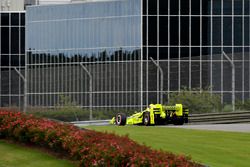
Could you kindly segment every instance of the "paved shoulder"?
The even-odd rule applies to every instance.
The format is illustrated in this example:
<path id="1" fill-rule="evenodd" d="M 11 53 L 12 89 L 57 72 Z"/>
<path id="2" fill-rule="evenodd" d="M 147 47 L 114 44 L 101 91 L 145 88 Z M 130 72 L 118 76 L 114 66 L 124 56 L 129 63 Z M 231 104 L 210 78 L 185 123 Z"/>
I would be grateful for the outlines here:
<path id="1" fill-rule="evenodd" d="M 249 132 L 250 134 L 250 124 L 213 124 L 209 125 L 191 125 L 175 126 L 171 126 L 169 127 L 180 128 L 192 129 L 205 130 L 216 130 L 223 131 L 240 132 Z"/>

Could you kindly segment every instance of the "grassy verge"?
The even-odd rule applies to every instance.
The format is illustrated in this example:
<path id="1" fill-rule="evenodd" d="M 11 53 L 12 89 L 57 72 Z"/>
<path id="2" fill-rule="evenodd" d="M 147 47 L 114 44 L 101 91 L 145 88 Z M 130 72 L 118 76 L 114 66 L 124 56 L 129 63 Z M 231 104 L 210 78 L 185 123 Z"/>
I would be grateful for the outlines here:
<path id="1" fill-rule="evenodd" d="M 156 149 L 159 149 L 179 154 L 184 154 L 190 156 L 195 161 L 200 162 L 207 165 L 215 167 L 236 167 L 234 166 L 248 167 L 250 160 L 250 133 L 235 133 L 231 132 L 209 131 L 182 129 L 159 127 L 149 127 L 127 126 L 123 127 L 111 126 L 91 126 L 87 128 L 99 131 L 103 131 L 112 132 L 121 135 L 129 135 L 130 138 L 141 143 Z"/>
<path id="2" fill-rule="evenodd" d="M 0 167 L 42 167 L 46 166 L 57 167 L 73 167 L 74 165 L 68 161 L 66 160 L 59 160 L 52 156 L 30 148 L 24 147 L 17 145 L 4 142 L 6 141 L 0 140 Z"/>

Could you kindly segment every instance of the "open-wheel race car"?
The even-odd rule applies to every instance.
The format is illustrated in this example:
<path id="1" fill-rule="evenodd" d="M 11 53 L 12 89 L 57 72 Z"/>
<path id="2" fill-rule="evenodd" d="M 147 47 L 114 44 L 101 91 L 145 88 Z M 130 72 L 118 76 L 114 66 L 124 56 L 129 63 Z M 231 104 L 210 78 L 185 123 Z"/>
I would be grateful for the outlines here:
<path id="1" fill-rule="evenodd" d="M 115 117 L 114 116 L 110 122 L 110 124 L 115 124 L 120 126 L 125 125 L 143 125 L 147 126 L 152 125 L 163 125 L 167 124 L 182 125 L 185 123 L 188 123 L 188 117 L 189 111 L 187 108 L 183 108 L 183 104 L 177 104 L 174 106 L 168 106 L 160 104 L 150 104 L 149 107 L 142 111 L 136 113 L 128 117 L 123 113 L 118 113 Z"/>

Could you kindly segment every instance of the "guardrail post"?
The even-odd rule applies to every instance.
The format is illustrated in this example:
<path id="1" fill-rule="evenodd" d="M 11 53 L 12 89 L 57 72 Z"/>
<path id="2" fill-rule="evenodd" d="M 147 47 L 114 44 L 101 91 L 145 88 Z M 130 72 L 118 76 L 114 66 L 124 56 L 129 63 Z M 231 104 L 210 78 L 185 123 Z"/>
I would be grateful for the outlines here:
<path id="1" fill-rule="evenodd" d="M 24 84 L 24 104 L 23 111 L 26 112 L 27 106 L 27 93 L 26 95 L 27 89 L 27 81 L 23 74 L 18 70 L 17 69 L 15 66 L 14 69 L 21 79 L 23 80 Z"/>
<path id="2" fill-rule="evenodd" d="M 160 92 L 160 103 L 163 104 L 163 78 L 164 80 L 163 72 L 162 68 L 158 65 L 160 64 L 157 64 L 155 60 L 151 57 L 150 58 L 151 60 L 158 69 L 159 69 L 161 77 Z"/>
<path id="3" fill-rule="evenodd" d="M 233 60 L 230 59 L 224 51 L 223 50 L 223 54 L 230 63 L 230 64 L 232 68 L 232 101 L 233 113 L 235 110 L 235 66 Z"/>
<path id="4" fill-rule="evenodd" d="M 93 78 L 91 74 L 88 70 L 83 64 L 84 63 L 80 63 L 80 65 L 85 72 L 86 72 L 89 77 L 89 89 L 90 93 L 89 94 L 89 98 L 90 112 L 89 119 L 92 120 L 93 119 L 92 112 L 93 108 L 92 110 L 93 106 L 92 108 L 92 92 L 93 94 L 92 82 Z"/>

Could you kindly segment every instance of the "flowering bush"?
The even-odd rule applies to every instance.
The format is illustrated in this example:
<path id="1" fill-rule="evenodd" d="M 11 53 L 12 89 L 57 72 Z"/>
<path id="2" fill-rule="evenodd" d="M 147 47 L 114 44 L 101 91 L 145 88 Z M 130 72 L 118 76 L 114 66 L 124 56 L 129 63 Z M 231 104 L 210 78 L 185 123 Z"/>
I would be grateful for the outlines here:
<path id="1" fill-rule="evenodd" d="M 42 118 L 37 118 L 31 115 L 22 114 L 18 112 L 0 111 L 0 138 L 5 138 L 14 140 L 20 142 L 30 143 L 49 148 L 54 151 L 63 153 L 68 155 L 71 159 L 79 161 L 79 166 L 125 166 L 123 167 L 132 166 L 198 166 L 202 166 L 191 161 L 187 158 L 183 156 L 177 156 L 173 154 L 160 151 L 153 150 L 148 147 L 140 145 L 126 137 L 120 137 L 113 134 L 102 133 L 89 130 L 82 130 L 75 126 L 61 122 L 57 122 Z"/>

